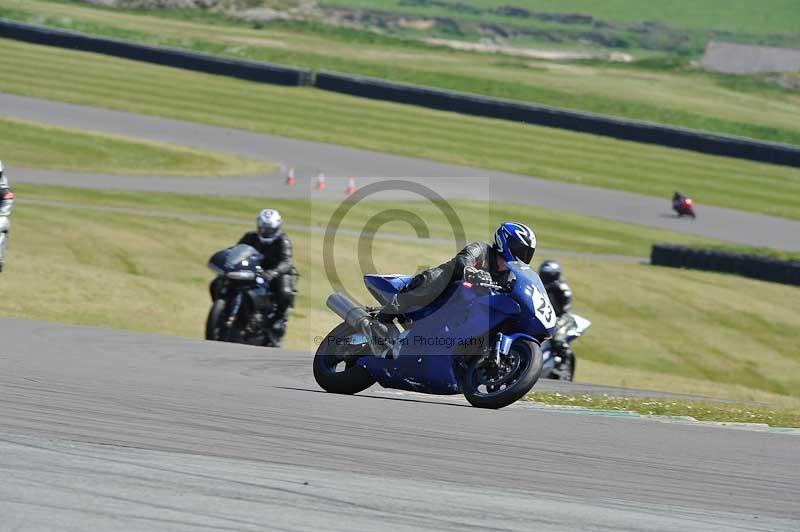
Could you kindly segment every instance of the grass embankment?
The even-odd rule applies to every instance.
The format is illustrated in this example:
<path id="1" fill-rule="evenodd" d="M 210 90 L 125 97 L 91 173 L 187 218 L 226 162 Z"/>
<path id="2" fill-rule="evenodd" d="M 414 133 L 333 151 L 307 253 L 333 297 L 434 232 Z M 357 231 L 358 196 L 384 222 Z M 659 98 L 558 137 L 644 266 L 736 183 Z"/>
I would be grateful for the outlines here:
<path id="1" fill-rule="evenodd" d="M 800 169 L 747 162 L 569 132 L 349 97 L 310 89 L 276 87 L 150 65 L 103 56 L 0 40 L 0 91 L 295 137 L 447 162 L 482 167 L 669 198 L 676 188 L 692 195 L 697 202 L 800 219 Z"/>
<path id="2" fill-rule="evenodd" d="M 108 135 L 48 126 L 30 122 L 0 118 L 0 158 L 9 166 L 114 174 L 203 177 L 208 176 L 220 177 L 270 174 L 276 170 L 277 166 L 252 159 Z"/>
<path id="3" fill-rule="evenodd" d="M 213 251 L 231 244 L 252 225 L 252 214 L 264 203 L 250 199 L 193 197 L 152 194 L 80 191 L 80 204 L 154 211 L 150 217 L 85 208 L 65 196 L 61 207 L 50 202 L 61 191 L 47 187 L 23 186 L 14 216 L 7 268 L 1 278 L 0 314 L 199 338 L 210 302 L 206 287 L 212 276 L 204 265 Z M 542 252 L 536 258 L 560 257 L 576 296 L 576 312 L 593 320 L 593 326 L 575 346 L 579 357 L 578 380 L 731 398 L 795 404 L 800 393 L 800 289 L 710 273 L 657 268 L 641 264 L 583 259 Z M 326 212 L 303 202 L 270 201 L 270 205 L 283 209 L 286 222 L 310 227 L 311 231 L 294 225 L 290 231 L 302 277 L 286 343 L 289 348 L 311 350 L 313 337 L 325 334 L 338 320 L 323 304 L 331 289 L 325 275 L 321 247 Z M 560 213 L 558 224 L 545 221 L 551 213 L 531 213 L 525 208 L 456 204 L 471 238 L 487 238 L 487 227 L 504 218 L 519 218 L 536 226 L 542 249 L 566 246 L 578 251 L 639 253 L 652 235 L 610 221 L 608 238 L 598 238 L 595 219 Z M 452 256 L 454 246 L 421 242 L 400 243 L 377 236 L 373 252 L 379 272 L 413 272 L 420 265 L 435 264 Z M 351 233 L 337 236 L 336 267 L 346 287 L 363 302 L 370 301 L 360 281 L 361 270 L 355 253 L 357 238 Z M 347 227 L 358 228 L 379 209 L 396 208 L 399 204 L 367 204 L 351 212 Z M 418 213 L 438 234 L 446 226 L 428 206 L 410 202 L 401 207 Z M 197 214 L 231 217 L 242 222 L 203 221 Z M 572 237 L 550 232 L 564 221 Z M 409 233 L 408 225 L 386 225 L 384 230 Z M 45 206 L 25 202 L 29 199 L 49 201 Z M 176 213 L 158 216 L 158 208 Z M 657 238 L 669 239 L 663 231 Z"/>
<path id="4" fill-rule="evenodd" d="M 69 3 L 34 0 L 6 0 L 0 8 L 0 16 L 112 37 L 297 66 L 331 70 L 576 109 L 800 145 L 800 94 L 759 78 L 708 74 L 681 62 L 648 59 L 630 66 L 598 62 L 556 62 L 532 58 L 460 51 L 406 39 L 398 39 L 373 33 L 310 23 L 288 22 L 249 23 L 198 10 L 119 11 Z M 733 26 L 745 10 L 718 6 L 719 14 L 737 16 L 725 22 L 711 18 L 712 8 L 692 6 L 681 12 L 673 6 L 656 9 L 635 8 L 626 1 L 624 7 L 592 4 L 576 10 L 580 13 L 597 12 L 602 19 L 608 15 L 614 24 L 630 23 L 631 13 L 650 13 L 644 20 L 680 17 L 681 24 L 694 18 L 685 14 L 701 12 L 704 16 L 694 22 L 699 27 L 717 30 Z M 796 11 L 786 3 L 764 9 L 758 25 L 748 22 L 752 32 L 756 26 L 794 28 L 793 35 L 800 44 L 800 33 L 795 30 Z M 385 9 L 399 17 L 404 12 L 453 16 L 460 4 L 428 6 L 365 2 L 358 6 Z M 605 26 L 599 29 L 588 26 L 589 35 L 623 31 L 625 39 L 637 39 L 650 32 L 663 32 L 665 28 L 646 24 L 630 31 Z M 543 40 L 551 40 L 565 24 L 539 21 L 536 17 L 511 17 L 514 23 L 544 25 Z M 652 36 L 653 47 L 677 38 L 680 43 L 698 38 L 673 35 L 669 30 L 666 36 Z M 474 15 L 461 12 L 456 18 L 490 20 L 496 16 L 486 12 Z M 765 30 L 759 32 L 761 42 L 775 35 Z M 563 10 L 551 5 L 553 13 Z"/>
<path id="5" fill-rule="evenodd" d="M 764 424 L 775 427 L 800 427 L 800 410 L 796 407 L 773 407 L 756 404 L 732 403 L 724 403 L 712 401 L 699 401 L 679 399 L 658 399 L 650 398 L 602 396 L 587 394 L 578 395 L 549 392 L 533 392 L 527 396 L 527 400 L 550 405 L 582 407 L 590 409 L 634 412 L 642 415 L 691 417 L 699 421 L 709 421 L 733 423 L 751 423 Z"/>
<path id="6" fill-rule="evenodd" d="M 526 206 L 460 201 L 447 201 L 460 214 L 465 231 L 475 239 L 485 239 L 496 227 L 499 221 L 509 219 L 526 219 L 539 235 L 540 249 L 575 250 L 579 252 L 647 258 L 652 241 L 661 241 L 700 246 L 723 246 L 721 241 L 691 235 L 547 209 L 531 209 Z M 281 212 L 289 224 L 313 227 L 316 231 L 324 231 L 339 203 L 331 201 L 314 201 L 313 205 L 305 200 L 276 200 L 263 198 L 215 197 L 213 203 L 198 199 L 197 195 L 165 194 L 143 194 L 139 192 L 114 191 L 20 184 L 14 187 L 20 198 L 51 203 L 63 202 L 68 204 L 101 208 L 127 210 L 134 209 L 134 213 L 181 216 L 192 216 L 198 219 L 216 217 L 250 224 L 254 214 L 268 204 L 280 205 Z M 411 202 L 414 212 L 424 220 L 432 238 L 441 239 L 452 238 L 453 232 L 436 203 Z M 366 220 L 397 206 L 394 202 L 367 201 L 359 203 L 355 216 L 349 215 L 342 220 L 341 228 L 361 230 Z M 408 225 L 389 226 L 404 234 L 410 230 Z"/>
<path id="7" fill-rule="evenodd" d="M 580 40 L 592 42 L 595 46 L 616 49 L 682 54 L 699 53 L 707 40 L 721 37 L 742 42 L 772 43 L 788 45 L 797 44 L 800 40 L 797 29 L 800 25 L 800 17 L 792 0 L 774 0 L 767 5 L 756 0 L 745 0 L 732 5 L 724 0 L 708 0 L 701 2 L 678 0 L 651 5 L 633 0 L 519 0 L 503 5 L 493 0 L 440 1 L 421 0 L 412 2 L 402 0 L 325 0 L 320 3 L 326 7 L 394 14 L 415 20 L 433 20 L 435 24 L 424 26 L 424 31 L 446 35 L 478 38 L 492 34 L 492 26 L 498 34 L 504 34 L 502 41 L 527 43 L 548 42 L 568 46 Z"/>

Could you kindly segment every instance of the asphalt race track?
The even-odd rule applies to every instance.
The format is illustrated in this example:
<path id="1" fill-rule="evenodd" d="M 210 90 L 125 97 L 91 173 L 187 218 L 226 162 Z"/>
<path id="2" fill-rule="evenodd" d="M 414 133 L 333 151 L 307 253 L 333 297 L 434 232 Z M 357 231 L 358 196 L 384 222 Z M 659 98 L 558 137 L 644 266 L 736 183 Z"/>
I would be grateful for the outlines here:
<path id="1" fill-rule="evenodd" d="M 701 205 L 697 221 L 680 220 L 671 215 L 669 200 L 611 190 L 565 183 L 466 167 L 462 167 L 338 146 L 241 131 L 4 94 L 0 94 L 0 115 L 69 127 L 141 138 L 236 154 L 295 166 L 301 182 L 295 187 L 284 187 L 282 175 L 245 179 L 202 179 L 78 174 L 56 171 L 16 169 L 12 160 L 6 161 L 12 181 L 97 188 L 231 195 L 333 199 L 343 199 L 347 176 L 355 176 L 359 187 L 384 178 L 411 178 L 430 187 L 447 199 L 492 199 L 572 212 L 721 239 L 738 243 L 800 252 L 800 222 L 774 217 Z M 311 192 L 310 179 L 322 170 L 332 179 L 324 193 Z"/>
<path id="2" fill-rule="evenodd" d="M 406 395 L 374 388 L 356 397 L 321 393 L 312 379 L 310 354 L 0 318 L 0 530 L 485 530 L 632 531 L 799 530 L 800 512 L 800 436 L 538 410 L 516 405 L 500 411 L 483 411 L 466 406 L 464 399 Z"/>

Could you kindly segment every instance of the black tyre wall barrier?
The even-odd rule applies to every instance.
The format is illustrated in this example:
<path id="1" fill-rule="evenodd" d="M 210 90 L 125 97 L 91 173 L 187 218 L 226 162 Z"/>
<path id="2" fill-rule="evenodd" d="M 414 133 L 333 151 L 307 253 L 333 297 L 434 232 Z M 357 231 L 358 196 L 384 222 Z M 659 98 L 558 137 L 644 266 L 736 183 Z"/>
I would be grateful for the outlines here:
<path id="1" fill-rule="evenodd" d="M 506 100 L 351 75 L 320 71 L 316 75 L 314 84 L 317 88 L 351 95 L 414 105 L 466 114 L 534 124 L 633 141 L 653 144 L 711 154 L 791 166 L 800 167 L 800 147 L 702 131 L 668 126 L 511 100 Z"/>
<path id="2" fill-rule="evenodd" d="M 162 65 L 265 83 L 294 86 L 309 85 L 311 78 L 311 70 L 281 66 L 177 49 L 152 46 L 109 38 L 91 36 L 85 34 L 36 25 L 21 23 L 0 19 L 0 37 L 18 40 L 32 43 L 97 53 Z"/>
<path id="3" fill-rule="evenodd" d="M 785 284 L 800 285 L 800 261 L 791 260 L 787 261 L 762 256 L 710 249 L 698 249 L 685 246 L 669 244 L 654 244 L 651 253 L 651 264 L 660 266 L 679 267 L 702 270 L 729 273 L 761 280 Z"/>

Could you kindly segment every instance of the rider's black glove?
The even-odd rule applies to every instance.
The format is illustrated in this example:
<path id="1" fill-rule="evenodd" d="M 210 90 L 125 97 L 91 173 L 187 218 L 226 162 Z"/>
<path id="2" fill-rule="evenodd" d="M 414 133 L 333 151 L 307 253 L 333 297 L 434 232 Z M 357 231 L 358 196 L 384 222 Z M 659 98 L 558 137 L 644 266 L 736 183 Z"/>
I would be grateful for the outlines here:
<path id="1" fill-rule="evenodd" d="M 261 276 L 268 284 L 278 276 L 277 272 L 273 270 L 269 270 L 261 272 Z"/>
<path id="2" fill-rule="evenodd" d="M 464 271 L 464 280 L 474 285 L 493 284 L 493 280 L 490 273 L 487 271 L 478 269 L 471 267 L 467 267 Z"/>

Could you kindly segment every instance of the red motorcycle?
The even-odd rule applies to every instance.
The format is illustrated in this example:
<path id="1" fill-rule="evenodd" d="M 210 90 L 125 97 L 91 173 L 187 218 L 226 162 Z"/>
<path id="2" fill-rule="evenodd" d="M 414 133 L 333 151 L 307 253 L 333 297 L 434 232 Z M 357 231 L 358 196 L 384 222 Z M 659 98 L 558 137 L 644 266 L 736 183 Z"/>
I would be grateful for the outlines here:
<path id="1" fill-rule="evenodd" d="M 673 208 L 676 212 L 679 218 L 685 216 L 689 216 L 695 220 L 696 216 L 692 199 L 676 192 L 675 196 L 673 198 Z"/>

